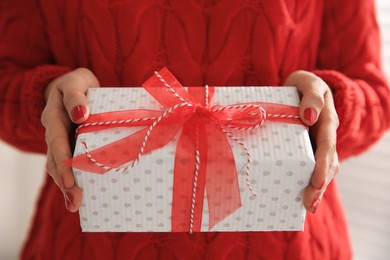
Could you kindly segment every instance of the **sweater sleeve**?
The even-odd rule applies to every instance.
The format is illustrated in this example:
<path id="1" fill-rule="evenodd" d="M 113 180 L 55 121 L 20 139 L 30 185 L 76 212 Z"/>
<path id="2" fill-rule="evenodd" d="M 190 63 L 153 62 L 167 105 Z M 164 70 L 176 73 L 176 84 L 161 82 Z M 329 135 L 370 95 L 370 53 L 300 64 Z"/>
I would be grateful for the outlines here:
<path id="1" fill-rule="evenodd" d="M 55 65 L 49 49 L 44 27 L 43 19 L 35 0 L 2 0 L 0 3 L 0 138 L 17 148 L 24 151 L 45 153 L 46 149 L 44 137 L 44 129 L 40 121 L 40 115 L 45 105 L 44 98 L 44 89 L 51 80 L 71 70 L 66 67 Z"/>
<path id="2" fill-rule="evenodd" d="M 324 8 L 322 32 L 319 49 L 318 68 L 314 73 L 323 79 L 332 89 L 336 108 L 340 121 L 338 133 L 337 149 L 341 160 L 350 156 L 359 154 L 364 151 L 379 139 L 390 126 L 390 92 L 381 65 L 379 30 L 376 18 L 374 0 L 331 0 L 324 2 Z"/>

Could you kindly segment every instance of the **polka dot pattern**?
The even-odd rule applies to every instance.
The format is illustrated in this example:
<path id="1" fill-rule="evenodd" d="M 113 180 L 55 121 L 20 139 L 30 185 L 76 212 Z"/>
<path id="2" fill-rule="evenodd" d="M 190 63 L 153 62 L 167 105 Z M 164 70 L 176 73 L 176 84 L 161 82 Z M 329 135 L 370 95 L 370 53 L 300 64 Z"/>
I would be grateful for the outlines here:
<path id="1" fill-rule="evenodd" d="M 302 230 L 305 217 L 305 212 L 302 201 L 302 194 L 309 181 L 314 162 L 307 130 L 302 126 L 266 121 L 262 126 L 247 132 L 233 130 L 232 134 L 246 145 L 252 155 L 250 177 L 250 182 L 258 196 L 254 197 L 247 186 L 245 172 L 246 154 L 239 145 L 230 140 L 236 163 L 242 207 L 231 214 L 212 229 L 214 231 L 247 231 Z M 80 212 L 80 218 L 83 231 L 99 232 L 110 231 L 167 232 L 171 230 L 172 190 L 175 147 L 178 139 L 177 137 L 164 148 L 143 155 L 136 167 L 125 172 L 112 171 L 102 175 L 85 172 L 75 169 L 74 173 L 77 184 L 83 189 L 84 199 Z M 96 113 L 140 108 L 144 106 L 149 109 L 163 110 L 162 106 L 140 88 L 90 89 L 88 96 L 91 112 Z M 243 88 L 228 87 L 219 87 L 215 93 L 213 104 L 225 105 L 251 101 L 276 102 L 291 105 L 299 105 L 299 98 L 294 87 L 272 88 L 247 87 Z M 84 149 L 80 142 L 85 140 L 91 149 L 95 149 L 118 140 L 143 128 L 135 127 L 129 128 L 119 127 L 108 130 L 103 130 L 80 135 L 75 150 L 75 155 L 82 154 Z M 209 211 L 206 196 L 205 198 L 201 228 L 203 232 L 208 230 Z M 216 209 L 225 210 L 222 204 L 217 204 Z M 223 191 L 223 185 L 216 187 L 219 192 Z M 225 196 L 227 201 L 232 196 Z M 187 164 L 185 160 L 179 163 Z"/>

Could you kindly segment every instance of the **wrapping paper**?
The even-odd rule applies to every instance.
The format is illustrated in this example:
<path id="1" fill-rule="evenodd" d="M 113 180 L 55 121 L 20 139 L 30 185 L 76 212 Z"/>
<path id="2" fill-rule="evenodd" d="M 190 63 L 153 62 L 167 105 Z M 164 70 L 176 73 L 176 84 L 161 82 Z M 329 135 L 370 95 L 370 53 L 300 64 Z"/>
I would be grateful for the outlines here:
<path id="1" fill-rule="evenodd" d="M 210 219 L 206 192 L 203 205 L 201 231 L 257 231 L 302 230 L 306 213 L 302 201 L 302 192 L 309 182 L 314 166 L 314 159 L 306 127 L 301 125 L 266 121 L 260 127 L 246 131 L 232 130 L 232 135 L 245 145 L 251 155 L 250 184 L 258 196 L 254 196 L 248 187 L 245 171 L 247 154 L 237 142 L 229 141 L 235 159 L 241 204 L 239 208 L 210 228 Z M 77 183 L 83 190 L 83 203 L 80 209 L 80 218 L 82 230 L 92 232 L 120 231 L 147 232 L 172 232 L 172 200 L 175 151 L 178 139 L 177 135 L 170 143 L 159 149 L 144 154 L 134 168 L 130 168 L 125 171 L 110 171 L 100 174 L 74 169 L 74 173 Z M 144 88 L 100 88 L 89 90 L 88 97 L 91 114 L 132 109 L 146 109 L 165 110 Z M 299 106 L 299 97 L 294 87 L 216 87 L 212 103 L 224 105 L 246 102 L 268 102 L 295 106 Z M 91 150 L 114 142 L 141 129 L 143 127 L 118 127 L 109 129 L 80 134 L 76 142 L 75 156 L 85 153 L 85 142 Z M 229 194 L 225 194 L 226 200 L 229 201 Z"/>

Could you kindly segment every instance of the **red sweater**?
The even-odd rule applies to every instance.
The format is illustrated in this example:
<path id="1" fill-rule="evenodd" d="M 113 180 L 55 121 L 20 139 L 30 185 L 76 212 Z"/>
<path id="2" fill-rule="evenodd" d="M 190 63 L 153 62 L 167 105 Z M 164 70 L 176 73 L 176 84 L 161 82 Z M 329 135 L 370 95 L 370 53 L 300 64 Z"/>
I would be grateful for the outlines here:
<path id="1" fill-rule="evenodd" d="M 313 71 L 327 82 L 333 91 L 340 122 L 337 147 L 341 159 L 362 152 L 375 142 L 390 125 L 389 90 L 381 70 L 378 33 L 373 0 L 304 0 L 300 1 L 230 0 L 207 1 L 203 0 L 86 0 L 82 1 L 68 0 L 1 0 L 0 6 L 0 138 L 24 151 L 45 153 L 44 129 L 39 121 L 44 105 L 43 90 L 49 81 L 77 67 L 87 67 L 95 73 L 102 86 L 138 86 L 155 70 L 167 66 L 184 85 L 280 85 L 289 74 L 298 69 Z M 334 182 L 329 186 L 320 208 L 315 215 L 308 215 L 304 232 L 214 233 L 199 233 L 191 235 L 183 233 L 81 233 L 78 216 L 65 210 L 63 196 L 52 180 L 48 178 L 39 199 L 37 211 L 31 231 L 22 255 L 26 259 L 178 259 L 350 259 L 351 253 L 344 216 Z"/>

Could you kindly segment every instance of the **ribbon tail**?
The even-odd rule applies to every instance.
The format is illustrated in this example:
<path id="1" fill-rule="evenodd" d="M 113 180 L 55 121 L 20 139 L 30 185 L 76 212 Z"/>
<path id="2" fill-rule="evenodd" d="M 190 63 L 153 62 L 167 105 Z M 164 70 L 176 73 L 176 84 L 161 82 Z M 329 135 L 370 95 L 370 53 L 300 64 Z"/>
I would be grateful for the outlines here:
<path id="1" fill-rule="evenodd" d="M 241 202 L 238 178 L 234 157 L 230 144 L 221 128 L 210 121 L 206 126 L 208 141 L 207 147 L 208 149 L 207 160 L 206 189 L 209 212 L 209 230 L 236 210 L 241 207 Z"/>
<path id="2" fill-rule="evenodd" d="M 248 104 L 255 104 L 260 106 L 266 110 L 267 114 L 267 120 L 284 123 L 301 125 L 305 126 L 305 124 L 300 120 L 299 115 L 299 107 L 282 104 L 278 104 L 265 102 L 251 102 Z M 273 116 L 268 116 L 271 115 Z"/>
<path id="3" fill-rule="evenodd" d="M 191 120 L 183 126 L 183 130 L 177 145 L 175 159 L 174 180 L 172 200 L 172 232 L 198 232 L 201 230 L 203 207 L 207 153 L 207 149 L 199 149 L 199 168 L 198 175 L 195 177 L 196 161 L 196 155 L 197 143 L 195 130 L 199 128 L 199 143 L 204 142 L 204 131 L 196 124 Z"/>
<path id="4" fill-rule="evenodd" d="M 104 129 L 105 130 L 113 128 L 123 127 L 144 126 L 151 125 L 156 118 L 161 115 L 163 111 L 155 110 L 138 109 L 134 110 L 126 110 L 105 112 L 103 113 L 91 114 L 78 131 L 78 134 L 97 131 Z M 151 120 L 143 120 L 146 118 Z"/>
<path id="5" fill-rule="evenodd" d="M 100 164 L 107 166 L 107 167 L 98 166 L 98 164 L 91 161 L 86 153 L 75 157 L 71 160 L 66 161 L 67 164 L 71 163 L 72 167 L 85 171 L 103 174 L 108 171 L 115 169 L 133 160 L 137 159 L 139 152 L 145 137 L 150 127 L 146 127 L 128 136 L 117 141 L 89 152 L 90 156 Z M 181 127 L 180 125 L 169 125 L 157 124 L 150 133 L 148 140 L 144 148 L 143 154 L 162 147 L 169 143 L 174 138 Z"/>

